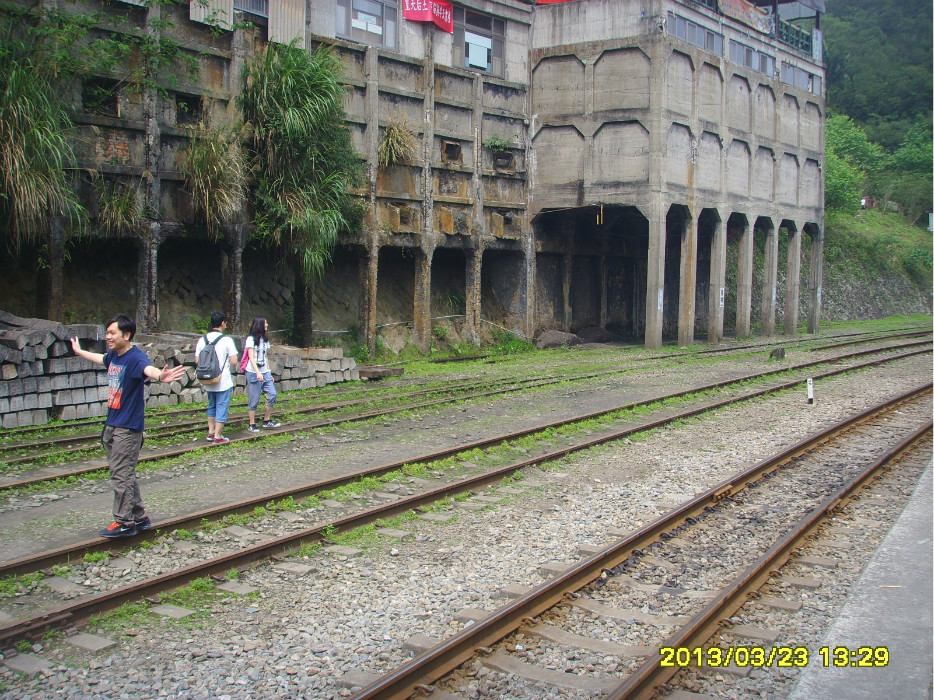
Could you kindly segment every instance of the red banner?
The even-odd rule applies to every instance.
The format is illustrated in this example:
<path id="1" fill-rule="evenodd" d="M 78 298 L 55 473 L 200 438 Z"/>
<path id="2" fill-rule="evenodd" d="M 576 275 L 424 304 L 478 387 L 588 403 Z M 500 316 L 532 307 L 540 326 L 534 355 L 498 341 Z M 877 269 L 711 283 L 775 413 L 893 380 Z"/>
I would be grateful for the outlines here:
<path id="1" fill-rule="evenodd" d="M 536 4 L 555 4 L 569 2 L 574 0 L 536 0 Z"/>
<path id="2" fill-rule="evenodd" d="M 407 20 L 415 21 L 432 22 L 439 28 L 448 33 L 453 33 L 453 12 L 452 3 L 447 0 L 403 0 L 403 17 Z"/>

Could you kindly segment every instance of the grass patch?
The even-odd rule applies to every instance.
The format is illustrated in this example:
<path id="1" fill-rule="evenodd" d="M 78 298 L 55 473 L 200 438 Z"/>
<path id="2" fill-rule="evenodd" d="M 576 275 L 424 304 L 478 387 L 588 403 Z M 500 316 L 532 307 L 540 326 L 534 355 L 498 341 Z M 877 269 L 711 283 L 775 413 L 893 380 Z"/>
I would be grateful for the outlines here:
<path id="1" fill-rule="evenodd" d="M 33 589 L 45 576 L 39 572 L 31 572 L 17 576 L 10 576 L 0 579 L 0 596 L 5 597 L 13 597 L 18 593 L 26 593 Z"/>

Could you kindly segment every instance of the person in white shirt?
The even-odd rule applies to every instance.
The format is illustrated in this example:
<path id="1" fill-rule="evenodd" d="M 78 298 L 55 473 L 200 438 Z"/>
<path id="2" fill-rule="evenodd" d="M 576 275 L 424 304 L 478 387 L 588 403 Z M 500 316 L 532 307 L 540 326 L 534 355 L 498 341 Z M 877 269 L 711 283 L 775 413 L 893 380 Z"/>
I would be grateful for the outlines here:
<path id="1" fill-rule="evenodd" d="M 267 338 L 268 322 L 264 317 L 255 317 L 251 325 L 250 333 L 246 339 L 244 346 L 245 360 L 245 372 L 247 384 L 248 410 L 250 422 L 249 431 L 255 433 L 259 432 L 255 416 L 261 394 L 265 393 L 266 399 L 265 416 L 262 428 L 279 428 L 281 423 L 271 420 L 272 409 L 275 404 L 277 395 L 271 373 L 267 364 L 267 352 L 270 345 Z"/>
<path id="2" fill-rule="evenodd" d="M 236 346 L 232 338 L 223 334 L 226 327 L 226 315 L 222 312 L 216 311 L 211 314 L 211 331 L 200 339 L 196 347 L 196 356 L 200 355 L 207 342 L 214 342 L 214 346 L 222 371 L 220 380 L 213 384 L 203 385 L 208 397 L 207 414 L 208 431 L 206 439 L 214 444 L 228 443 L 230 439 L 223 437 L 222 432 L 228 417 L 229 407 L 234 384 L 231 369 L 237 367 L 238 357 Z"/>

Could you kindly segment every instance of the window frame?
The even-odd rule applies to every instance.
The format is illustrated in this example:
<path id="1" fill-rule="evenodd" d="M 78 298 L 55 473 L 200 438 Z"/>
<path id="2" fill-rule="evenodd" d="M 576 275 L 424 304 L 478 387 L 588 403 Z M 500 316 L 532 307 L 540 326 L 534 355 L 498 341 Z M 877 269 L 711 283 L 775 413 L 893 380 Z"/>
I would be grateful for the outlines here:
<path id="1" fill-rule="evenodd" d="M 453 10 L 452 64 L 456 67 L 505 78 L 505 54 L 507 21 L 503 18 L 469 9 L 461 5 L 454 5 Z M 468 46 L 477 47 L 477 53 L 486 48 L 486 67 L 482 67 L 476 62 L 477 56 Z M 484 41 L 468 42 L 468 34 Z"/>
<path id="2" fill-rule="evenodd" d="M 379 46 L 392 50 L 396 50 L 398 45 L 399 33 L 400 4 L 398 0 L 336 0 L 335 7 L 335 32 L 337 37 L 346 40 L 369 45 Z M 355 17 L 355 11 L 380 21 L 371 25 L 379 27 L 380 32 L 372 32 L 354 23 L 362 21 L 359 17 Z M 380 13 L 378 16 L 363 9 L 368 5 L 379 6 Z M 368 28 L 372 23 L 363 21 Z M 343 17 L 343 27 L 339 26 Z"/>
<path id="3" fill-rule="evenodd" d="M 723 56 L 724 48 L 724 35 L 702 25 L 669 11 L 668 13 L 667 30 L 668 35 L 714 55 Z"/>

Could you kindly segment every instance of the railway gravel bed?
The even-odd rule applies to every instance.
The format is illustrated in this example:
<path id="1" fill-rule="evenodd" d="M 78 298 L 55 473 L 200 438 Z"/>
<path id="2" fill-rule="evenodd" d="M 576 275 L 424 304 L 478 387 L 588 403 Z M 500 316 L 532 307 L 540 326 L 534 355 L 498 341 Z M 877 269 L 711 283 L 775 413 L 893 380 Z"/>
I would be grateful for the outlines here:
<path id="1" fill-rule="evenodd" d="M 499 490 L 503 500 L 482 512 L 451 505 L 457 517 L 445 526 L 416 520 L 409 525 L 411 536 L 400 541 L 369 541 L 361 556 L 320 555 L 303 562 L 313 568 L 306 574 L 270 573 L 266 567 L 241 573 L 239 581 L 259 587 L 257 597 L 223 597 L 194 620 L 176 622 L 154 616 L 136 619 L 116 632 L 119 646 L 90 656 L 54 639 L 37 651 L 58 665 L 32 679 L 0 667 L 3 698 L 76 698 L 133 696 L 195 698 L 301 697 L 338 698 L 352 694 L 339 680 L 348 671 L 362 669 L 377 673 L 406 659 L 400 643 L 414 632 L 444 637 L 460 628 L 458 613 L 465 608 L 496 608 L 501 587 L 514 581 L 540 582 L 543 563 L 573 560 L 579 544 L 604 544 L 609 529 L 631 530 L 661 511 L 831 422 L 914 386 L 930 373 L 930 357 L 920 356 L 874 370 L 820 382 L 815 405 L 808 405 L 802 391 L 749 403 L 638 439 L 600 448 L 565 464 L 532 470 L 516 490 Z M 487 419 L 491 427 L 509 415 L 515 422 L 600 403 L 617 404 L 640 393 L 661 393 L 661 388 L 724 377 L 713 365 L 689 370 L 651 370 L 588 390 L 569 388 L 546 403 L 538 394 L 521 409 L 515 400 L 474 405 L 358 431 L 338 431 L 305 439 L 311 444 L 281 446 L 244 455 L 208 458 L 171 476 L 193 492 L 217 488 L 219 466 L 255 471 L 254 477 L 307 469 L 308 447 L 346 445 L 350 453 L 387 426 L 395 433 L 407 422 L 419 452 L 436 432 L 449 440 L 452 434 L 485 430 L 476 420 Z M 472 697 L 497 697 L 495 678 L 478 668 Z M 140 550 L 129 558 L 131 567 L 156 573 L 159 551 Z M 849 553 L 855 561 L 872 555 L 868 546 Z M 87 494 L 85 508 L 107 510 Z M 154 492 L 156 478 L 143 483 L 144 495 Z M 550 697 L 548 688 L 538 688 L 531 697 Z M 726 371 L 742 372 L 739 361 Z M 457 411 L 468 414 L 453 423 Z"/>

